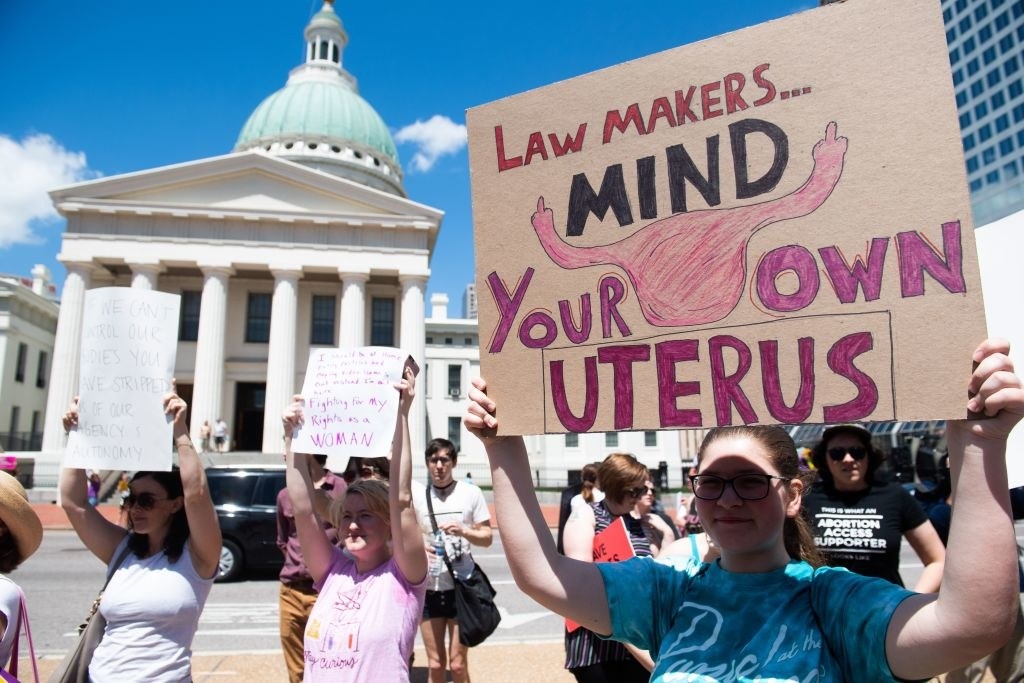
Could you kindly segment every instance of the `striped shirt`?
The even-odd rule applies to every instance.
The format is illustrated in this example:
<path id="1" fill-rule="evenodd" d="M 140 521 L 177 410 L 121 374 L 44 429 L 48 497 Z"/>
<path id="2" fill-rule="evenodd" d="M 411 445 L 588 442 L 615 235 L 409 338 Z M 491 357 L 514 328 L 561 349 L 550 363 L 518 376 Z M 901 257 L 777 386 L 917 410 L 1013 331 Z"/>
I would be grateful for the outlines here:
<path id="1" fill-rule="evenodd" d="M 603 662 L 628 661 L 634 658 L 620 642 L 602 639 L 587 629 L 581 627 L 572 632 L 565 632 L 566 669 L 573 669 Z M 623 517 L 636 557 L 651 557 L 650 542 L 644 531 L 640 520 L 627 514 Z M 616 519 L 602 502 L 590 503 L 595 515 L 595 536 L 606 528 Z"/>

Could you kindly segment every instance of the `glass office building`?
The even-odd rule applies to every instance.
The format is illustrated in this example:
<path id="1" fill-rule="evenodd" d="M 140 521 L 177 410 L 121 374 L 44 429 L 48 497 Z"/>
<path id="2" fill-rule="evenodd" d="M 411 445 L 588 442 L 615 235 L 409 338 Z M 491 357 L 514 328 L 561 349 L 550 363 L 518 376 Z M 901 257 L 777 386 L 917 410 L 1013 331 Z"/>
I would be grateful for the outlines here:
<path id="1" fill-rule="evenodd" d="M 981 226 L 1024 208 L 1024 64 L 1024 0 L 941 0 L 969 185 L 976 227 Z"/>

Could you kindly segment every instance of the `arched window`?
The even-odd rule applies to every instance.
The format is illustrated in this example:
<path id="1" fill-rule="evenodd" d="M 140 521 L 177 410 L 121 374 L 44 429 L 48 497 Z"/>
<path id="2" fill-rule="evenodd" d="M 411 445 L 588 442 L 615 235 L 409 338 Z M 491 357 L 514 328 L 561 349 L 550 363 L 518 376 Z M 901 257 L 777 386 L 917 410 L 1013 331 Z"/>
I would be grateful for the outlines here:
<path id="1" fill-rule="evenodd" d="M 341 63 L 340 62 L 340 58 L 339 49 L 337 44 L 332 44 L 332 61 L 337 64 Z"/>
<path id="2" fill-rule="evenodd" d="M 320 41 L 319 58 L 322 60 L 328 60 L 328 43 L 324 41 Z"/>

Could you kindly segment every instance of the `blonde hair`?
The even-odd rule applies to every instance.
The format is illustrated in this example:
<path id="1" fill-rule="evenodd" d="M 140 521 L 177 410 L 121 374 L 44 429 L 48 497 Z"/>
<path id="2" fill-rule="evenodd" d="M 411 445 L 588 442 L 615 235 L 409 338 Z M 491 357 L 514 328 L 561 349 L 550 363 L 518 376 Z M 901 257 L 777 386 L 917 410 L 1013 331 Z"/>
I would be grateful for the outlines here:
<path id="1" fill-rule="evenodd" d="M 369 511 L 383 521 L 385 525 L 390 526 L 389 488 L 387 482 L 375 479 L 363 479 L 350 484 L 340 496 L 332 500 L 328 509 L 329 522 L 337 528 L 341 528 L 340 521 L 345 502 L 350 495 L 361 495 Z"/>

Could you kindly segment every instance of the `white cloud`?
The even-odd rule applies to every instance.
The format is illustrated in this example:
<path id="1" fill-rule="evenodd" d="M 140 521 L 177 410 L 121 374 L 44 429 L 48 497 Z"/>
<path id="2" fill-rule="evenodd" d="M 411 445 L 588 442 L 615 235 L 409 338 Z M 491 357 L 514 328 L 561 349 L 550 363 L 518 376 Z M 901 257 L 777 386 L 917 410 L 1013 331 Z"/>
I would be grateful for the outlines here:
<path id="1" fill-rule="evenodd" d="M 33 232 L 33 225 L 45 225 L 59 220 L 59 215 L 54 208 L 48 195 L 49 190 L 98 175 L 88 170 L 85 153 L 67 151 L 48 134 L 33 134 L 19 141 L 0 134 L 0 249 L 16 244 L 40 243 L 40 237 Z"/>
<path id="2" fill-rule="evenodd" d="M 418 147 L 411 161 L 412 169 L 425 172 L 429 171 L 441 156 L 455 154 L 467 145 L 467 131 L 465 125 L 455 123 L 446 116 L 435 115 L 426 121 L 419 121 L 404 127 L 396 133 L 395 140 L 399 143 L 412 143 Z"/>

